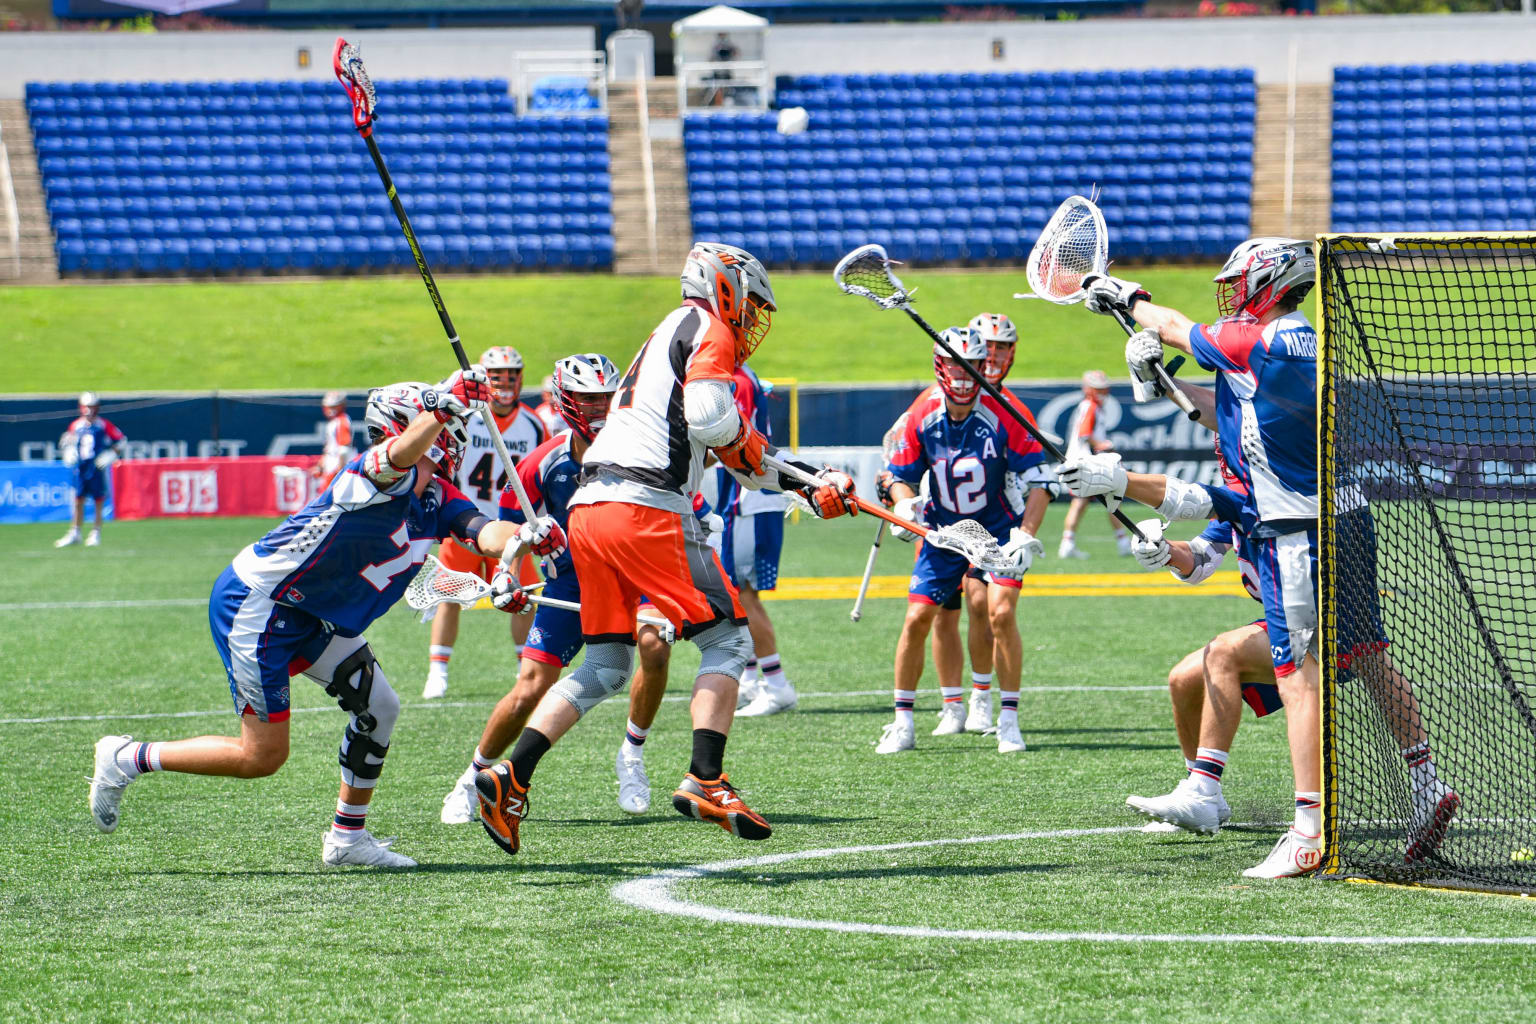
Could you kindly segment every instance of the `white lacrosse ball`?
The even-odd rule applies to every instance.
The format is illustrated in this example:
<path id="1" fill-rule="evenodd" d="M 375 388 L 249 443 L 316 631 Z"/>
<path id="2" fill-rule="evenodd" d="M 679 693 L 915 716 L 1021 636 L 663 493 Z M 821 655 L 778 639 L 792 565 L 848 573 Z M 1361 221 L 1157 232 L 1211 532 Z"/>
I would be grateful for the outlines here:
<path id="1" fill-rule="evenodd" d="M 806 109 L 802 107 L 788 107 L 780 110 L 777 125 L 777 131 L 782 135 L 794 135 L 805 131 L 808 126 L 809 117 Z"/>

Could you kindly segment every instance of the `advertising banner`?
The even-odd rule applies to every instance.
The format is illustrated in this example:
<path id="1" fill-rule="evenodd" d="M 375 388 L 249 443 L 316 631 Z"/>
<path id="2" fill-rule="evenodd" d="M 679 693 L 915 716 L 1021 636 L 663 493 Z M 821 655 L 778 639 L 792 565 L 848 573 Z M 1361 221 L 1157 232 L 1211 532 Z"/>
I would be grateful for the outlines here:
<path id="1" fill-rule="evenodd" d="M 51 522 L 67 522 L 71 519 L 73 498 L 73 471 L 58 463 L 12 462 L 0 462 L 0 523 Z M 104 509 L 104 518 L 112 518 L 112 504 L 110 497 Z M 91 516 L 91 506 L 87 505 L 86 515 Z"/>
<path id="2" fill-rule="evenodd" d="M 113 487 L 120 519 L 208 516 L 285 516 L 303 507 L 317 491 L 317 483 L 308 471 L 318 460 L 315 456 L 297 456 L 280 458 L 250 457 L 137 460 L 117 462 L 113 468 Z"/>

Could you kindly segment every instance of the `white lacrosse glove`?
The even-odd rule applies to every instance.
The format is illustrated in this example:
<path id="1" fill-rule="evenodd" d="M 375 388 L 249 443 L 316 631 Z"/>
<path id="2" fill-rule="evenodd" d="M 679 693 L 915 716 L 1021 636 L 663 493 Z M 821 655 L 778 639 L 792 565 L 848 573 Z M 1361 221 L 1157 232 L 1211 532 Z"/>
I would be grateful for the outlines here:
<path id="1" fill-rule="evenodd" d="M 1131 376 L 1135 400 L 1139 403 L 1147 402 L 1162 395 L 1162 390 L 1152 365 L 1161 361 L 1163 351 L 1160 336 L 1154 330 L 1144 329 L 1132 335 L 1126 343 L 1125 356 Z"/>
<path id="2" fill-rule="evenodd" d="M 478 366 L 473 366 L 468 370 L 457 371 L 434 387 L 422 389 L 421 396 L 424 409 L 433 412 L 441 422 L 447 422 L 448 418 L 466 419 L 474 412 L 488 406 L 491 396 L 486 371 Z"/>
<path id="3" fill-rule="evenodd" d="M 1074 497 L 1091 497 L 1104 495 L 1109 512 L 1114 512 L 1123 500 L 1128 483 L 1127 473 L 1121 464 L 1121 456 L 1117 453 L 1102 453 L 1082 456 L 1068 460 L 1057 467 L 1057 478 Z"/>
<path id="4" fill-rule="evenodd" d="M 108 449 L 95 456 L 94 463 L 97 469 L 105 470 L 116 460 L 117 456 L 116 452 L 110 449 Z"/>
<path id="5" fill-rule="evenodd" d="M 915 495 L 904 499 L 897 500 L 892 508 L 892 513 L 899 517 L 920 525 L 926 525 L 923 521 L 921 508 L 922 500 L 920 496 Z M 918 539 L 919 535 L 903 527 L 892 524 L 892 536 L 907 543 L 911 543 Z"/>
<path id="6" fill-rule="evenodd" d="M 1151 570 L 1167 567 L 1171 558 L 1171 548 L 1164 536 L 1165 524 L 1162 520 L 1153 518 L 1138 523 L 1137 527 L 1143 537 L 1131 537 L 1131 552 L 1136 561 L 1144 568 Z"/>
<path id="7" fill-rule="evenodd" d="M 723 518 L 718 513 L 711 512 L 698 519 L 705 532 L 705 538 L 707 545 L 719 555 L 722 551 L 724 524 Z"/>
<path id="8" fill-rule="evenodd" d="M 1001 553 L 1014 563 L 1016 568 L 1002 574 L 1014 578 L 1020 578 L 1027 573 L 1032 566 L 1033 559 L 1044 555 L 1044 546 L 1037 538 L 1021 526 L 1012 528 L 1009 540 L 1001 546 Z"/>
<path id="9" fill-rule="evenodd" d="M 500 610 L 515 614 L 525 614 L 532 606 L 527 593 L 521 586 L 518 580 L 507 568 L 503 567 L 492 577 L 490 594 L 493 606 Z"/>
<path id="10" fill-rule="evenodd" d="M 542 558 L 556 558 L 565 551 L 567 544 L 566 535 L 556 520 L 544 515 L 522 525 L 517 533 L 517 543 L 525 547 L 534 554 Z"/>
<path id="11" fill-rule="evenodd" d="M 1107 275 L 1090 275 L 1082 281 L 1085 293 L 1084 304 L 1090 311 L 1106 315 L 1112 315 L 1118 312 L 1129 314 L 1136 301 L 1150 300 L 1150 295 L 1140 284 Z"/>
<path id="12" fill-rule="evenodd" d="M 60 454 L 61 461 L 64 466 L 70 468 L 74 468 L 78 463 L 79 458 L 78 451 L 75 445 L 71 443 L 67 446 L 62 448 Z"/>

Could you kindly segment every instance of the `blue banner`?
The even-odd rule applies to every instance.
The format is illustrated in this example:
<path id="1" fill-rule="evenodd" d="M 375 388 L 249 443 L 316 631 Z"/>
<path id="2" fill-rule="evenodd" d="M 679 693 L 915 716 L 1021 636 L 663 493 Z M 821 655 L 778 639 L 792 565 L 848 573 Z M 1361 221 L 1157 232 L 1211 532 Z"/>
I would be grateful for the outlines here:
<path id="1" fill-rule="evenodd" d="M 74 494 L 72 470 L 59 463 L 20 462 L 0 461 L 0 523 L 67 522 L 71 519 Z M 111 518 L 111 503 L 109 499 L 104 509 L 104 518 Z"/>

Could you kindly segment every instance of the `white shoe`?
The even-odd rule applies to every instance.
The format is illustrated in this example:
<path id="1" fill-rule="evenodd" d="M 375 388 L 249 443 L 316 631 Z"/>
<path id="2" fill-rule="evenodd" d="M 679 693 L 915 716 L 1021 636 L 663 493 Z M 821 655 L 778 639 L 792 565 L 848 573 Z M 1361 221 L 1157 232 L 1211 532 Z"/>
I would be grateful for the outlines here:
<path id="1" fill-rule="evenodd" d="M 738 695 L 737 712 L 741 711 L 750 705 L 757 697 L 761 691 L 762 683 L 761 678 L 742 679 L 738 687 Z"/>
<path id="2" fill-rule="evenodd" d="M 132 738 L 125 735 L 109 735 L 101 738 L 95 745 L 94 767 L 90 791 L 90 804 L 92 818 L 97 828 L 108 833 L 114 831 L 119 822 L 119 808 L 124 791 L 132 780 L 117 766 L 116 755 Z"/>
<path id="3" fill-rule="evenodd" d="M 1307 837 L 1291 828 L 1283 835 L 1263 862 L 1242 872 L 1244 877 L 1270 879 L 1299 876 L 1313 872 L 1321 863 L 1321 836 Z"/>
<path id="4" fill-rule="evenodd" d="M 1087 559 L 1091 556 L 1077 547 L 1074 542 L 1063 541 L 1058 549 L 1058 558 L 1063 560 L 1070 559 Z"/>
<path id="5" fill-rule="evenodd" d="M 333 830 L 328 830 L 323 843 L 322 859 L 324 864 L 331 867 L 351 866 L 362 866 L 400 868 L 417 866 L 417 862 L 411 858 L 393 851 L 389 848 L 394 841 L 393 837 L 378 839 L 364 828 L 351 843 L 341 843 Z"/>
<path id="6" fill-rule="evenodd" d="M 1181 783 L 1172 792 L 1159 797 L 1129 796 L 1126 801 L 1128 806 L 1150 819 L 1170 823 L 1182 829 L 1200 834 L 1215 835 L 1230 818 L 1230 809 L 1222 794 L 1203 795 L 1185 783 Z"/>
<path id="7" fill-rule="evenodd" d="M 422 691 L 422 697 L 427 700 L 440 699 L 446 695 L 448 681 L 446 675 L 430 674 Z"/>
<path id="8" fill-rule="evenodd" d="M 453 788 L 443 799 L 440 819 L 443 824 L 465 824 L 475 821 L 478 815 L 479 802 L 475 784 L 476 769 L 471 765 L 458 779 Z"/>
<path id="9" fill-rule="evenodd" d="M 984 733 L 992 728 L 993 710 L 992 690 L 978 691 L 973 689 L 968 701 L 968 709 L 964 724 L 964 731 L 972 733 Z"/>
<path id="10" fill-rule="evenodd" d="M 876 754 L 890 754 L 915 749 L 915 731 L 913 727 L 899 722 L 891 722 L 884 727 L 881 738 L 876 747 Z"/>
<path id="11" fill-rule="evenodd" d="M 1428 786 L 1413 792 L 1411 799 L 1412 813 L 1410 821 L 1409 841 L 1405 853 L 1405 862 L 1413 863 L 1436 852 L 1444 839 L 1447 829 L 1460 807 L 1460 797 L 1444 783 L 1437 779 Z"/>
<path id="12" fill-rule="evenodd" d="M 1117 540 L 1117 546 L 1118 554 L 1123 557 L 1128 557 L 1132 554 L 1131 543 L 1131 538 L 1127 535 L 1121 535 Z"/>
<path id="13" fill-rule="evenodd" d="M 792 684 L 786 684 L 782 688 L 764 684 L 750 703 L 745 707 L 737 710 L 735 717 L 763 717 L 794 709 L 797 705 L 797 694 Z"/>
<path id="14" fill-rule="evenodd" d="M 99 531 L 93 529 L 87 535 L 84 541 L 84 546 L 89 547 L 93 547 L 100 546 L 100 536 Z"/>
<path id="15" fill-rule="evenodd" d="M 1153 820 L 1144 825 L 1139 831 L 1145 834 L 1158 834 L 1181 833 L 1183 830 L 1178 826 L 1170 822 L 1166 822 L 1157 820 Z"/>
<path id="16" fill-rule="evenodd" d="M 62 548 L 79 543 L 81 539 L 81 535 L 77 529 L 71 527 L 66 534 L 54 543 L 55 548 Z"/>
<path id="17" fill-rule="evenodd" d="M 997 729 L 998 753 L 1018 753 L 1026 750 L 1026 744 L 1022 737 L 1016 719 L 1004 724 L 1000 723 Z"/>
<path id="18" fill-rule="evenodd" d="M 944 702 L 939 713 L 938 723 L 930 735 L 937 736 L 957 735 L 966 732 L 967 717 L 964 706 L 960 701 Z"/>
<path id="19" fill-rule="evenodd" d="M 622 746 L 616 757 L 615 765 L 619 788 L 618 803 L 621 809 L 627 813 L 637 815 L 646 813 L 650 807 L 651 795 L 649 779 L 642 757 L 627 757 Z"/>

